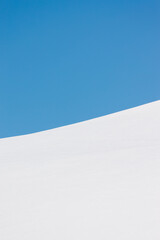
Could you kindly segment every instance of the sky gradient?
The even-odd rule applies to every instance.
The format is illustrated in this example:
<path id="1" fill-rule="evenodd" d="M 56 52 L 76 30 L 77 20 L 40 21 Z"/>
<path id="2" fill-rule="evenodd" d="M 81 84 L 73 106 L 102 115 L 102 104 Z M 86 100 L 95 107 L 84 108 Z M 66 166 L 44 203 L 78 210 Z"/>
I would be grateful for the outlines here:
<path id="1" fill-rule="evenodd" d="M 137 0 L 131 1 L 126 0 L 104 1 L 37 1 L 9 0 L 0 2 L 0 138 L 30 133 L 53 128 L 93 118 L 129 108 L 160 99 L 160 43 L 160 1 Z"/>

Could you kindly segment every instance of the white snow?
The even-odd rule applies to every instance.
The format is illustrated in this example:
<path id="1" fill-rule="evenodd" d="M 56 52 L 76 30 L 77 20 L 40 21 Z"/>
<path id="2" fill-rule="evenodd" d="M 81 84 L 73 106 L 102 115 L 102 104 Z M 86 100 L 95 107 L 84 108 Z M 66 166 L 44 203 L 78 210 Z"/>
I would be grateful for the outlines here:
<path id="1" fill-rule="evenodd" d="M 0 240 L 7 240 L 92 240 L 160 240 L 160 100 L 152 103 L 99 118 L 84 122 L 30 135 L 8 138 L 0 140 Z"/>

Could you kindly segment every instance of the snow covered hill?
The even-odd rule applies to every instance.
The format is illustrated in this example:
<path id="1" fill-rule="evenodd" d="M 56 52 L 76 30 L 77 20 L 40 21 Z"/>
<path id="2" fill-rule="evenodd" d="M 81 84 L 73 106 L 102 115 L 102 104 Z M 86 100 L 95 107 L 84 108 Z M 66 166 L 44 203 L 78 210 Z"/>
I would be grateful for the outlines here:
<path id="1" fill-rule="evenodd" d="M 152 103 L 92 120 L 30 135 L 8 138 L 0 140 L 0 240 L 102 240 L 160 240 L 160 100 Z"/>

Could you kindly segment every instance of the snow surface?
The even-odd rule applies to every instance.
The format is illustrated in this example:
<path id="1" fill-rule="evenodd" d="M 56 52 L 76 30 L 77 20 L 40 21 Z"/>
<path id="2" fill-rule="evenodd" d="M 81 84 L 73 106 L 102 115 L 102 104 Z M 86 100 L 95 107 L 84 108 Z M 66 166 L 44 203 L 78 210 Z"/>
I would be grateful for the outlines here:
<path id="1" fill-rule="evenodd" d="M 30 135 L 8 138 L 0 140 L 0 240 L 7 240 L 92 240 L 156 240 L 160 240 L 160 100 L 152 103 L 106 116 L 88 121 Z"/>

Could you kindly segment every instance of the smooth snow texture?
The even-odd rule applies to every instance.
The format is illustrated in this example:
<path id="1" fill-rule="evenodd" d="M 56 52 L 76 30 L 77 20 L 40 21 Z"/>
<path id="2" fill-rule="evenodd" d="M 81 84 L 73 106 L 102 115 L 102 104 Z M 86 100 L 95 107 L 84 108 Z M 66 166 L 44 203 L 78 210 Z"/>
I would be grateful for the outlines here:
<path id="1" fill-rule="evenodd" d="M 24 136 L 2 139 L 0 141 L 0 240 L 102 240 L 143 240 L 160 240 L 160 100 L 149 104 L 88 121 L 52 130 Z"/>

